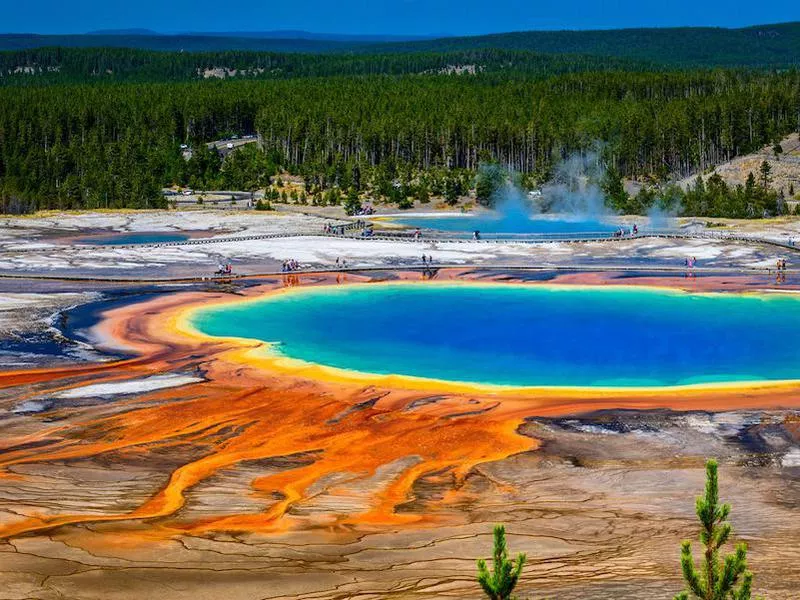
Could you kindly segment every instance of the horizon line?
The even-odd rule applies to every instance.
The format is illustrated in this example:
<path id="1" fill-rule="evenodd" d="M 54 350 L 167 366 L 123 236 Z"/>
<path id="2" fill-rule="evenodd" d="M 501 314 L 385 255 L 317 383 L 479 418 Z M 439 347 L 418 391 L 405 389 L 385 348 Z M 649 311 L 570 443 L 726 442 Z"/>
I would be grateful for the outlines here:
<path id="1" fill-rule="evenodd" d="M 540 28 L 493 31 L 480 33 L 373 33 L 340 31 L 336 32 L 325 32 L 291 28 L 255 30 L 209 30 L 164 32 L 144 27 L 116 27 L 86 31 L 53 32 L 45 33 L 33 31 L 0 31 L 1 36 L 37 36 L 41 37 L 54 36 L 123 36 L 127 35 L 145 37 L 216 37 L 245 38 L 258 34 L 298 34 L 298 37 L 287 37 L 282 39 L 306 39 L 300 35 L 327 36 L 333 37 L 340 36 L 371 38 L 391 37 L 408 39 L 406 41 L 489 36 L 534 32 L 547 33 L 587 32 L 645 30 L 712 29 L 734 31 L 758 28 L 800 24 L 800 20 L 793 20 L 767 23 L 759 23 L 737 26 L 713 25 L 691 25 L 693 24 L 659 26 L 655 25 L 608 27 L 601 26 L 584 28 L 574 27 Z"/>

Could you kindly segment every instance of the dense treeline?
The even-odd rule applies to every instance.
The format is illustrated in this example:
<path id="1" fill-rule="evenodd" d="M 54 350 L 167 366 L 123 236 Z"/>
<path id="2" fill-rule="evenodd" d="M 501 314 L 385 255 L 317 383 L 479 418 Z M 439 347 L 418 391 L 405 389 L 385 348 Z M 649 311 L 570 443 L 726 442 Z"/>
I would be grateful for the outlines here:
<path id="1" fill-rule="evenodd" d="M 787 67 L 800 65 L 800 23 L 796 22 L 732 29 L 709 27 L 651 28 L 582 31 L 529 31 L 465 37 L 450 37 L 426 40 L 376 43 L 366 39 L 348 40 L 258 37 L 194 35 L 117 35 L 99 34 L 77 35 L 0 35 L 0 50 L 22 50 L 49 46 L 72 47 L 118 47 L 177 52 L 216 52 L 228 50 L 303 53 L 386 54 L 431 52 L 435 53 L 458 52 L 482 49 L 521 50 L 552 54 L 581 54 L 632 59 L 682 67 Z"/>
<path id="2" fill-rule="evenodd" d="M 267 150 L 278 152 L 288 165 L 355 161 L 373 166 L 390 161 L 412 164 L 422 169 L 435 166 L 475 169 L 481 161 L 494 160 L 520 173 L 546 172 L 553 160 L 600 140 L 609 143 L 609 161 L 623 176 L 686 174 L 751 150 L 800 125 L 800 75 L 796 72 L 777 75 L 720 72 L 716 73 L 584 73 L 549 78 L 542 81 L 464 81 L 454 78 L 428 78 L 382 79 L 292 82 L 280 88 L 277 99 L 260 109 L 255 123 Z"/>
<path id="3" fill-rule="evenodd" d="M 96 34 L 54 34 L 50 35 L 30 34 L 0 34 L 0 50 L 25 50 L 46 47 L 85 48 L 131 48 L 172 52 L 211 52 L 231 50 L 239 50 L 259 52 L 318 53 L 337 51 L 348 51 L 363 44 L 323 39 L 238 37 L 227 37 L 214 35 L 190 34 L 164 35 L 114 34 L 94 33 Z"/>
<path id="4" fill-rule="evenodd" d="M 5 208 L 21 203 L 27 208 L 140 207 L 163 205 L 158 189 L 172 182 L 200 187 L 261 186 L 265 175 L 282 168 L 304 176 L 310 188 L 366 188 L 399 202 L 405 194 L 430 193 L 419 188 L 427 173 L 435 174 L 429 186 L 457 195 L 481 161 L 496 161 L 535 180 L 545 180 L 553 164 L 570 153 L 604 142 L 604 160 L 619 176 L 661 179 L 702 169 L 754 149 L 800 127 L 800 74 L 795 71 L 780 73 L 705 71 L 664 73 L 610 72 L 571 73 L 548 77 L 504 77 L 496 73 L 464 77 L 428 75 L 304 78 L 268 81 L 218 81 L 148 84 L 83 84 L 0 88 L 0 188 Z M 222 161 L 203 142 L 231 135 L 258 133 L 264 153 L 250 151 L 238 159 Z M 179 146 L 185 143 L 195 149 L 191 160 L 184 160 Z"/>
<path id="5" fill-rule="evenodd" d="M 468 49 L 493 48 L 551 53 L 574 53 L 652 61 L 667 65 L 686 67 L 721 66 L 733 67 L 750 66 L 797 66 L 800 62 L 800 22 L 792 22 L 732 29 L 713 27 L 639 28 L 603 30 L 526 31 L 464 37 L 453 37 L 402 43 L 386 43 L 377 47 L 383 52 L 449 52 Z M 360 51 L 375 51 L 373 47 L 365 46 Z"/>
<path id="6" fill-rule="evenodd" d="M 197 53 L 173 53 L 115 48 L 88 49 L 56 47 L 0 53 L 0 85 L 36 85 L 58 83 L 92 83 L 112 81 L 152 82 L 201 80 L 205 78 L 284 79 L 300 77 L 462 73 L 460 74 L 498 73 L 505 77 L 516 75 L 540 77 L 572 72 L 653 69 L 651 65 L 641 62 L 575 55 L 548 55 L 522 51 L 488 49 L 468 50 L 445 53 L 416 53 L 369 55 L 331 54 L 290 54 L 236 51 Z"/>

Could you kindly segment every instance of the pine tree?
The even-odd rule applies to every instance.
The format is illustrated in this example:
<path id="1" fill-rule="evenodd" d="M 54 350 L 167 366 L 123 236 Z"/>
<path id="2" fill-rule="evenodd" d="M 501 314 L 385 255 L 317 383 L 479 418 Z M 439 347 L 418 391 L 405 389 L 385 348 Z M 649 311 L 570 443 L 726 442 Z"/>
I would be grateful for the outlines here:
<path id="1" fill-rule="evenodd" d="M 419 188 L 418 186 L 417 196 L 420 202 L 424 204 L 430 202 L 430 192 L 425 184 L 420 184 Z"/>
<path id="2" fill-rule="evenodd" d="M 602 189 L 605 194 L 607 203 L 616 210 L 624 213 L 628 207 L 629 201 L 629 196 L 625 189 L 623 179 L 618 170 L 612 166 L 609 166 L 606 171 L 604 179 L 602 183 Z"/>
<path id="3" fill-rule="evenodd" d="M 687 589 L 675 596 L 675 600 L 688 600 L 693 597 L 702 600 L 750 600 L 753 575 L 747 570 L 746 555 L 746 544 L 742 543 L 737 545 L 734 553 L 726 555 L 721 562 L 719 558 L 719 551 L 732 534 L 732 526 L 726 522 L 732 507 L 728 504 L 720 504 L 718 496 L 718 465 L 714 459 L 706 462 L 706 481 L 704 495 L 696 498 L 696 513 L 702 525 L 699 538 L 705 549 L 702 565 L 699 570 L 695 564 L 690 541 L 683 541 L 680 562 Z"/>
<path id="4" fill-rule="evenodd" d="M 765 159 L 761 164 L 759 169 L 761 176 L 763 188 L 766 190 L 770 181 L 771 170 L 771 166 Z"/>
<path id="5" fill-rule="evenodd" d="M 346 198 L 344 203 L 344 207 L 345 213 L 349 216 L 355 215 L 362 209 L 362 205 L 356 189 L 351 189 L 348 194 Z"/>
<path id="6" fill-rule="evenodd" d="M 446 203 L 451 206 L 455 206 L 457 204 L 459 196 L 455 182 L 449 178 L 444 181 L 444 195 Z"/>
<path id="7" fill-rule="evenodd" d="M 526 555 L 522 553 L 518 554 L 516 559 L 509 560 L 505 537 L 505 529 L 503 525 L 495 525 L 494 530 L 493 571 L 489 571 L 485 560 L 481 559 L 477 562 L 478 570 L 478 575 L 477 579 L 483 590 L 490 600 L 509 600 L 518 580 L 526 560 Z"/>
<path id="8" fill-rule="evenodd" d="M 485 206 L 493 207 L 497 199 L 496 195 L 505 183 L 508 176 L 501 167 L 495 163 L 482 164 L 476 176 L 475 182 L 476 196 L 479 203 Z"/>

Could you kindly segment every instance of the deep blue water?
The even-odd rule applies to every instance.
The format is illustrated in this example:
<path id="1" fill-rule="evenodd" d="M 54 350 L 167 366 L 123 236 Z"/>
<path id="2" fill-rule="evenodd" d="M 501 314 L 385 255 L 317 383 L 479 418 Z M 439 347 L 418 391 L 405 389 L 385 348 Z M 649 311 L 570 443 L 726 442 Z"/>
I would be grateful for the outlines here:
<path id="1" fill-rule="evenodd" d="M 349 285 L 338 288 L 306 288 L 252 302 L 210 308 L 194 315 L 193 324 L 208 335 L 244 337 L 277 343 L 273 349 L 290 357 L 351 370 L 493 384 L 561 386 L 658 386 L 720 381 L 800 379 L 800 298 L 781 294 L 692 294 L 652 288 L 598 286 L 594 287 L 488 284 L 428 284 Z"/>
<path id="2" fill-rule="evenodd" d="M 618 225 L 597 220 L 580 219 L 576 220 L 565 220 L 541 217 L 533 217 L 518 215 L 495 215 L 489 213 L 481 215 L 414 217 L 404 217 L 392 218 L 394 222 L 412 227 L 450 232 L 464 232 L 471 233 L 477 230 L 484 234 L 538 234 L 575 233 L 609 233 L 617 229 Z"/>
<path id="3" fill-rule="evenodd" d="M 188 240 L 190 236 L 185 234 L 166 232 L 137 232 L 135 233 L 120 233 L 88 237 L 78 240 L 81 244 L 100 245 L 119 245 L 152 244 L 182 241 Z"/>

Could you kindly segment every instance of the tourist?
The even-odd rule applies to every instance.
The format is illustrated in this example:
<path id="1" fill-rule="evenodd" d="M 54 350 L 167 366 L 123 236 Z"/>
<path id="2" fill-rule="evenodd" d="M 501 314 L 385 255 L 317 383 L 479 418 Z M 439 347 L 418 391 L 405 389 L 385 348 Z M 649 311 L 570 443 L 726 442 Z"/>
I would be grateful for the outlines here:
<path id="1" fill-rule="evenodd" d="M 289 272 L 296 271 L 300 269 L 300 264 L 297 260 L 293 259 L 288 259 L 282 263 L 282 272 Z"/>

